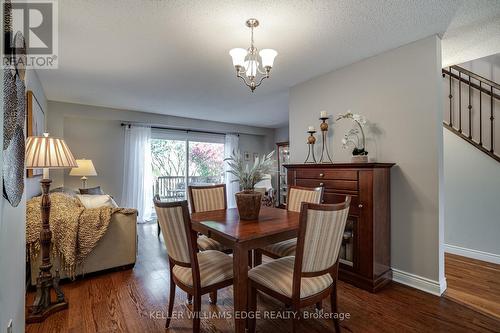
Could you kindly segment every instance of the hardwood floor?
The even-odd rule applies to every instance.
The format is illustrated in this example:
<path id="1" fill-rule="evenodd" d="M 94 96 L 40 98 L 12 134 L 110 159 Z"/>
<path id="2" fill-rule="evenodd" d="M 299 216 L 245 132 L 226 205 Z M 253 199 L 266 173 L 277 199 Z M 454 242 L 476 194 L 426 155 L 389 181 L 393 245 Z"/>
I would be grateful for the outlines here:
<path id="1" fill-rule="evenodd" d="M 500 265 L 472 259 L 447 253 L 445 256 L 445 272 L 447 280 L 447 289 L 445 295 L 446 298 L 451 299 L 473 309 L 481 312 L 496 319 L 500 320 Z"/>
<path id="2" fill-rule="evenodd" d="M 164 332 L 165 318 L 169 288 L 168 277 L 168 265 L 163 243 L 156 236 L 156 223 L 138 226 L 139 238 L 138 260 L 134 269 L 89 277 L 62 286 L 69 301 L 69 309 L 55 314 L 42 323 L 27 325 L 27 333 L 84 332 Z M 500 332 L 500 321 L 478 313 L 446 298 L 433 296 L 405 286 L 393 283 L 376 295 L 344 283 L 339 282 L 339 311 L 350 314 L 350 318 L 341 322 L 342 332 Z M 177 289 L 175 310 L 185 318 L 172 320 L 169 332 L 191 332 L 192 322 L 187 317 L 190 313 L 185 302 L 187 296 Z M 219 292 L 218 305 L 210 305 L 206 296 L 203 299 L 202 311 L 209 313 L 232 311 L 232 288 L 227 288 Z M 257 332 L 291 332 L 291 321 L 284 319 L 258 319 L 257 324 Z M 234 321 L 230 319 L 220 318 L 202 319 L 201 323 L 203 332 L 234 332 Z M 300 332 L 333 332 L 332 320 L 322 319 L 301 320 Z M 263 295 L 258 300 L 258 310 L 283 310 L 281 303 Z M 28 305 L 31 301 L 34 293 L 30 293 L 27 298 Z M 329 310 L 329 304 L 325 304 L 325 310 Z M 314 313 L 314 309 L 310 308 L 310 313 Z"/>

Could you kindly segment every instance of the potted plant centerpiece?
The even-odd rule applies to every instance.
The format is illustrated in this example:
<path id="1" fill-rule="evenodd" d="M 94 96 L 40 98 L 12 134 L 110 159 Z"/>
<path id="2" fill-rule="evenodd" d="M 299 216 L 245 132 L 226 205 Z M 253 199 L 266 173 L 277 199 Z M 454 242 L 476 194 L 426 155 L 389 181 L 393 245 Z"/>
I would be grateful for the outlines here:
<path id="1" fill-rule="evenodd" d="M 354 163 L 364 163 L 368 162 L 368 151 L 366 151 L 366 143 L 365 136 L 363 128 L 366 124 L 366 118 L 363 116 L 358 114 L 354 114 L 349 110 L 344 114 L 339 114 L 336 120 L 349 119 L 353 121 L 357 126 L 356 128 L 352 128 L 344 137 L 342 141 L 344 150 L 350 147 L 353 147 L 351 161 Z"/>
<path id="2" fill-rule="evenodd" d="M 260 210 L 262 198 L 262 193 L 254 191 L 255 184 L 264 179 L 265 175 L 271 172 L 273 165 L 272 157 L 275 151 L 261 157 L 257 156 L 251 169 L 248 164 L 245 164 L 239 151 L 233 151 L 230 157 L 224 160 L 227 161 L 229 168 L 228 172 L 234 175 L 237 179 L 232 181 L 239 181 L 242 191 L 235 194 L 236 202 L 240 218 L 243 220 L 254 220 L 258 218 Z"/>

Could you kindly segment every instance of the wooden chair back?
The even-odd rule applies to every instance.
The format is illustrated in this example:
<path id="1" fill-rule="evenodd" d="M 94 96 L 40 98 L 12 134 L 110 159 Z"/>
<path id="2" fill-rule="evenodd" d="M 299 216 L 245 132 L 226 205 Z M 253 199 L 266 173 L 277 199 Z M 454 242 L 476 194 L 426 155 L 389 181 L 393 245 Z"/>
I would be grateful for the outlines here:
<path id="1" fill-rule="evenodd" d="M 216 184 L 218 185 L 202 186 L 188 186 L 188 193 L 192 212 L 201 212 L 227 209 L 226 184 Z"/>

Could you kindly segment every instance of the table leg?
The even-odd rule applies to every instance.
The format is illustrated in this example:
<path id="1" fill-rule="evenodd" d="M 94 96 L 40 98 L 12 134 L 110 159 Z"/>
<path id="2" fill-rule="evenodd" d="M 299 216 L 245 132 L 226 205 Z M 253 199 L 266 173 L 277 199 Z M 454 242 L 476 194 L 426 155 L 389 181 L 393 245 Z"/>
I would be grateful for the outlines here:
<path id="1" fill-rule="evenodd" d="M 242 312 L 247 311 L 248 277 L 248 250 L 243 249 L 238 245 L 234 247 L 233 258 L 234 282 L 233 290 L 234 292 L 234 308 L 235 314 L 239 313 L 241 318 Z M 237 319 L 235 316 L 235 333 L 244 333 L 246 325 L 246 319 Z"/>

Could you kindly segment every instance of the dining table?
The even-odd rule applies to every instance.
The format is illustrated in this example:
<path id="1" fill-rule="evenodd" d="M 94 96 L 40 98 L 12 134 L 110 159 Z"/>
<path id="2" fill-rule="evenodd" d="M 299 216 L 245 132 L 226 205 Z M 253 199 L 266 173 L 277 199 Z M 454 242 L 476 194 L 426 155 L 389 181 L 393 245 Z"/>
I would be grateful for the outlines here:
<path id="1" fill-rule="evenodd" d="M 250 259 L 252 250 L 265 247 L 270 244 L 297 237 L 299 222 L 299 213 L 271 207 L 262 207 L 258 219 L 254 220 L 240 220 L 237 208 L 232 208 L 221 210 L 191 213 L 192 229 L 216 240 L 233 251 L 233 270 L 234 278 L 233 283 L 234 305 L 235 333 L 245 333 L 248 289 L 248 271 L 251 264 Z"/>

